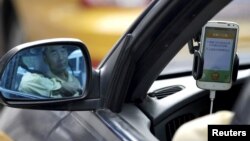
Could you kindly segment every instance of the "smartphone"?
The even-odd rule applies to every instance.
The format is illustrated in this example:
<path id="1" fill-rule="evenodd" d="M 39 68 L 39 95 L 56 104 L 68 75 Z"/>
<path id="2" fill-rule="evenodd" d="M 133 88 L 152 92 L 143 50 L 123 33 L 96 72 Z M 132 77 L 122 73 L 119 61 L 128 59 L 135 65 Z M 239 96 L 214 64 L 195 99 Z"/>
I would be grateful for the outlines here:
<path id="1" fill-rule="evenodd" d="M 202 75 L 200 79 L 195 82 L 199 88 L 210 90 L 227 90 L 231 88 L 232 84 L 232 76 L 234 61 L 236 50 L 238 38 L 239 27 L 237 23 L 224 21 L 210 21 L 202 28 L 201 39 L 201 43 L 200 52 L 204 60 L 203 71 Z"/>

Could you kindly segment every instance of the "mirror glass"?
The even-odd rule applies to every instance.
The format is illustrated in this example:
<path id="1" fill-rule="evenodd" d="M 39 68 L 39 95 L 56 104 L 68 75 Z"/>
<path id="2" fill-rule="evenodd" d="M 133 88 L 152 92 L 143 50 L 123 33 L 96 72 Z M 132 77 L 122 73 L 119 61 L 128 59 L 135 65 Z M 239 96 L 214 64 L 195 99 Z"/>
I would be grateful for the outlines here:
<path id="1" fill-rule="evenodd" d="M 15 99 L 26 100 L 49 99 L 62 98 L 77 97 L 82 95 L 85 89 L 86 84 L 87 80 L 87 68 L 86 62 L 81 49 L 77 46 L 73 45 L 66 45 L 58 44 L 60 45 L 55 45 L 37 46 L 32 48 L 28 48 L 20 51 L 12 58 L 4 69 L 0 84 L 2 93 L 5 98 L 10 99 L 17 100 Z"/>

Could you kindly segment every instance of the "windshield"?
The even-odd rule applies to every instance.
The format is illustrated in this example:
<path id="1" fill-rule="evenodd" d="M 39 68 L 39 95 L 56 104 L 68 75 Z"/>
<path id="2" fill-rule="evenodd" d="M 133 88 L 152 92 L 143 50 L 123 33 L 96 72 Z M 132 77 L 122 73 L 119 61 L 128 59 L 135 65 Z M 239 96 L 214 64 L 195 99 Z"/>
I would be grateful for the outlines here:
<path id="1" fill-rule="evenodd" d="M 250 1 L 248 0 L 234 0 L 217 14 L 217 15 L 212 18 L 211 20 L 224 21 L 230 21 L 238 23 L 240 27 L 239 32 L 238 45 L 237 49 L 237 53 L 239 56 L 241 65 L 246 64 L 250 64 L 250 31 L 249 33 L 250 25 L 250 10 L 249 5 L 250 7 Z M 189 53 L 188 47 L 186 44 L 182 49 L 176 56 L 166 67 L 161 73 L 161 75 L 172 74 L 176 73 L 189 72 L 192 70 L 193 57 L 194 56 Z"/>

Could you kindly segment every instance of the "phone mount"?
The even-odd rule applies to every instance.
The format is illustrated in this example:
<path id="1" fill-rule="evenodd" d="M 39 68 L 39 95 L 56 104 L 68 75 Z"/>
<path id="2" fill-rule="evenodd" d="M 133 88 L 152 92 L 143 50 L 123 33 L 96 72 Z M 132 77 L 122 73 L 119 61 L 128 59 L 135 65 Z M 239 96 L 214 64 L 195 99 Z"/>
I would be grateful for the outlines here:
<path id="1" fill-rule="evenodd" d="M 194 55 L 193 62 L 192 74 L 195 80 L 201 79 L 203 71 L 204 59 L 199 51 L 200 47 L 200 42 L 201 32 L 200 32 L 194 36 L 188 43 L 189 50 L 190 54 L 192 54 Z M 232 81 L 235 82 L 237 79 L 239 64 L 239 58 L 237 54 L 237 52 L 234 60 L 233 69 L 232 77 Z"/>
<path id="2" fill-rule="evenodd" d="M 193 67 L 192 74 L 195 80 L 199 80 L 202 77 L 204 64 L 204 60 L 203 56 L 200 52 L 201 40 L 200 42 L 201 35 L 201 31 L 193 37 L 188 43 L 189 50 L 190 54 L 192 54 L 194 55 L 193 62 Z M 237 54 L 235 54 L 234 62 L 233 63 L 232 78 L 232 82 L 235 82 L 237 79 L 239 63 L 239 58 Z M 210 107 L 210 114 L 212 114 L 213 108 L 213 103 L 215 98 L 216 92 L 216 90 L 210 89 L 210 93 L 209 97 L 211 102 Z"/>

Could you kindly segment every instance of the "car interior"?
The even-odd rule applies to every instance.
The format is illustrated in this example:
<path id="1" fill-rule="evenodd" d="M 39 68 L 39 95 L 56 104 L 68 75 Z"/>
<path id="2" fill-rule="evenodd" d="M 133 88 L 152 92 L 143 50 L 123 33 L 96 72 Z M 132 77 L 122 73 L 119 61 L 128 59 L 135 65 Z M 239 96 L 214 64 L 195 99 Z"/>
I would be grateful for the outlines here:
<path id="1" fill-rule="evenodd" d="M 211 18 L 220 9 L 229 2 L 225 0 L 220 5 L 215 2 L 209 4 L 208 2 L 200 1 L 194 4 L 203 6 L 204 9 L 215 7 L 215 9 L 212 13 L 198 9 L 190 10 L 185 9 L 181 11 L 180 8 L 186 4 L 190 4 L 189 9 L 193 3 L 187 2 L 171 3 L 170 10 L 177 8 L 171 12 L 182 11 L 176 16 L 160 14 L 159 17 L 168 17 L 163 21 L 157 21 L 150 26 L 147 20 L 140 19 L 147 14 L 152 17 L 158 14 L 156 10 L 148 14 L 147 11 L 135 23 L 135 25 L 142 25 L 144 30 L 147 26 L 149 31 L 141 31 L 141 28 L 136 28 L 132 26 L 103 61 L 98 68 L 92 70 L 93 77 L 92 82 L 96 85 L 91 85 L 91 89 L 92 99 L 84 101 L 80 104 L 69 100 L 68 105 L 57 104 L 65 109 L 70 109 L 73 117 L 79 119 L 83 119 L 82 124 L 94 131 L 99 131 L 98 135 L 102 135 L 106 132 L 113 135 L 114 134 L 121 140 L 152 140 L 171 141 L 175 133 L 183 124 L 200 117 L 210 114 L 211 106 L 210 91 L 198 88 L 192 71 L 193 55 L 189 53 L 188 42 L 196 37 L 188 33 L 194 30 L 198 34 L 200 29 L 195 26 L 200 26 L 208 21 L 201 17 L 205 15 Z M 222 91 L 216 91 L 216 96 L 213 102 L 212 113 L 225 110 L 237 113 L 231 124 L 249 124 L 249 119 L 245 118 L 243 122 L 239 122 L 237 116 L 243 117 L 244 111 L 249 104 L 246 100 L 242 103 L 243 99 L 250 99 L 249 96 L 242 98 L 246 94 L 250 87 L 248 86 L 250 66 L 242 54 L 244 50 L 239 49 L 239 64 L 236 68 L 238 72 L 235 77 L 238 78 L 232 83 L 232 87 L 228 90 Z M 202 13 L 194 18 L 194 22 L 186 19 L 191 14 L 198 12 Z M 85 106 L 91 112 L 80 111 L 76 108 L 78 105 Z M 101 131 L 97 129 L 97 124 L 93 123 L 95 120 L 101 127 L 106 126 L 105 130 Z M 172 65 L 182 66 L 181 70 L 175 69 L 171 69 Z M 41 106 L 34 104 L 33 109 L 41 109 Z M 174 61 L 182 59 L 183 64 L 178 64 Z M 88 123 L 88 118 L 94 118 L 90 125 Z M 50 103 L 42 109 L 50 109 Z M 134 40 L 133 45 L 132 49 L 129 43 Z M 188 22 L 186 26 L 182 26 L 183 22 Z M 166 22 L 170 19 L 176 22 Z M 152 5 L 151 6 L 161 7 L 161 5 Z M 249 116 L 249 109 L 245 114 Z M 54 132 L 59 132 L 56 127 Z M 78 115 L 86 115 L 79 118 Z M 50 133 L 52 139 L 54 134 Z M 67 117 L 62 120 L 69 120 Z M 144 22 L 148 23 L 145 26 Z M 89 104 L 89 101 L 94 103 Z M 216 17 L 210 19 L 216 19 Z M 118 53 L 123 52 L 123 54 Z"/>
<path id="2" fill-rule="evenodd" d="M 151 126 L 150 130 L 155 134 L 158 139 L 163 140 L 171 140 L 176 130 L 184 123 L 196 118 L 209 114 L 210 104 L 209 91 L 200 89 L 196 87 L 195 81 L 192 76 L 184 76 L 177 78 L 172 78 L 165 80 L 156 80 L 150 89 L 148 93 L 147 99 L 144 103 L 140 105 L 140 109 L 151 119 Z M 224 110 L 228 110 L 232 111 L 236 101 L 241 93 L 244 87 L 248 80 L 249 74 L 249 69 L 240 69 L 238 79 L 237 81 L 230 90 L 226 91 L 216 91 L 216 97 L 214 103 L 214 108 L 213 112 Z"/>

